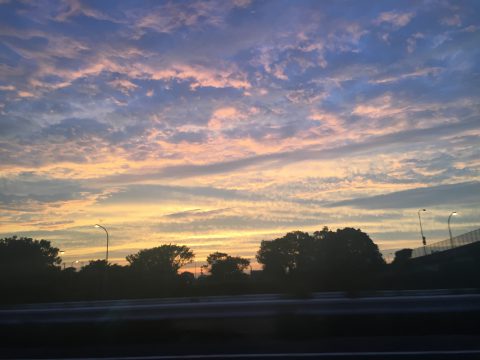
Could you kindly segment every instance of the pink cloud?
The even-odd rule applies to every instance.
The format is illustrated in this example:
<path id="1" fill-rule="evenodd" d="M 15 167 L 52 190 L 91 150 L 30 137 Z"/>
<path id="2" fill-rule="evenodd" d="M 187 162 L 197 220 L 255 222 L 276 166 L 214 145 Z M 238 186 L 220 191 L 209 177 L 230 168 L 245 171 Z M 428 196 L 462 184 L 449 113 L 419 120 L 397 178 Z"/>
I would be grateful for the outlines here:
<path id="1" fill-rule="evenodd" d="M 457 14 L 455 14 L 449 17 L 446 17 L 441 20 L 441 22 L 443 25 L 452 26 L 461 26 L 462 22 L 460 16 Z"/>
<path id="2" fill-rule="evenodd" d="M 213 130 L 221 130 L 225 128 L 232 127 L 237 121 L 245 118 L 245 116 L 239 112 L 236 108 L 232 107 L 223 107 L 215 110 L 211 118 L 208 123 L 208 127 Z"/>
<path id="3" fill-rule="evenodd" d="M 130 81 L 126 79 L 117 79 L 110 82 L 109 83 L 111 86 L 121 91 L 126 94 L 127 94 L 131 91 L 136 89 L 138 86 Z"/>
<path id="4" fill-rule="evenodd" d="M 209 68 L 198 66 L 184 65 L 180 64 L 178 65 L 174 65 L 169 68 L 160 70 L 144 69 L 150 75 L 153 80 L 166 80 L 175 79 L 192 81 L 191 88 L 194 90 L 200 87 L 211 87 L 220 88 L 231 87 L 239 89 L 248 89 L 252 86 L 250 84 L 244 75 L 234 70 L 228 69 L 225 70 Z"/>
<path id="5" fill-rule="evenodd" d="M 82 15 L 93 18 L 99 20 L 107 20 L 117 22 L 115 19 L 97 10 L 91 8 L 87 6 L 78 0 L 67 0 L 63 2 L 63 7 L 58 15 L 54 17 L 55 20 L 61 22 L 68 21 L 72 17 Z"/>
<path id="6" fill-rule="evenodd" d="M 35 94 L 32 93 L 27 91 L 18 91 L 17 94 L 19 97 L 24 98 L 35 97 Z"/>
<path id="7" fill-rule="evenodd" d="M 224 19 L 232 8 L 237 7 L 246 7 L 250 4 L 250 0 L 237 0 L 232 2 L 222 1 L 223 2 L 207 1 L 201 1 L 184 3 L 182 2 L 170 2 L 151 10 L 147 13 L 137 13 L 133 12 L 126 15 L 132 19 L 136 28 L 140 29 L 151 29 L 163 33 L 170 33 L 183 26 L 193 27 L 202 25 L 219 26 L 224 25 Z"/>
<path id="8" fill-rule="evenodd" d="M 10 85 L 1 85 L 0 87 L 0 91 L 14 91 L 17 89 L 14 86 Z"/>
<path id="9" fill-rule="evenodd" d="M 309 117 L 309 119 L 316 121 L 317 121 L 322 125 L 320 126 L 328 129 L 333 130 L 337 133 L 338 132 L 343 132 L 345 129 L 343 125 L 343 121 L 335 114 L 331 113 L 318 111 L 313 111 Z"/>
<path id="10" fill-rule="evenodd" d="M 379 15 L 374 21 L 374 25 L 379 25 L 383 23 L 387 23 L 392 25 L 396 28 L 400 28 L 406 26 L 411 20 L 415 15 L 413 12 L 404 12 L 404 13 L 393 11 L 384 12 Z"/>
<path id="11" fill-rule="evenodd" d="M 407 39 L 407 50 L 410 54 L 411 53 L 415 50 L 416 46 L 416 43 L 418 39 L 423 39 L 424 37 L 425 36 L 421 33 L 416 33 Z"/>

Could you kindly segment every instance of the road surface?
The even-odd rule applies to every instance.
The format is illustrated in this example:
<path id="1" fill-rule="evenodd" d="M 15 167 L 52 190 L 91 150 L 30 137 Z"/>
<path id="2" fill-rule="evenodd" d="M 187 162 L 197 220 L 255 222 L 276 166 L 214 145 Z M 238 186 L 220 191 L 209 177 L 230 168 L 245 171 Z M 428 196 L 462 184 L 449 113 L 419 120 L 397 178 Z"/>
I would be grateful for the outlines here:
<path id="1" fill-rule="evenodd" d="M 480 359 L 480 295 L 472 292 L 456 294 L 443 290 L 422 292 L 382 292 L 354 298 L 348 297 L 341 293 L 328 293 L 314 294 L 308 299 L 296 299 L 278 295 L 259 295 L 173 299 L 122 300 L 14 306 L 0 310 L 0 358 L 74 358 L 165 359 L 252 359 L 314 358 L 323 359 Z"/>

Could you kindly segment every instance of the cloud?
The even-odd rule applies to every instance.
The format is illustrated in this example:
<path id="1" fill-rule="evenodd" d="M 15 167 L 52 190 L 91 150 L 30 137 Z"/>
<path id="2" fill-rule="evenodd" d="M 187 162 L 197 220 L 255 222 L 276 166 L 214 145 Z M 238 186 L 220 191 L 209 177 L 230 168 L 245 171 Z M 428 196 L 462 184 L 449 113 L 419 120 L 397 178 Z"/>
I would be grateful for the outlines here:
<path id="1" fill-rule="evenodd" d="M 43 229 L 48 228 L 62 227 L 65 225 L 69 225 L 75 223 L 75 221 L 73 220 L 64 220 L 60 221 L 42 222 L 40 222 L 34 223 L 33 225 Z"/>
<path id="2" fill-rule="evenodd" d="M 109 82 L 109 84 L 113 87 L 123 92 L 128 95 L 130 91 L 134 90 L 138 88 L 138 86 L 129 80 L 125 79 L 116 79 Z"/>
<path id="3" fill-rule="evenodd" d="M 460 18 L 459 14 L 453 14 L 452 16 L 446 17 L 441 20 L 441 24 L 449 26 L 461 26 L 462 24 L 461 18 Z"/>
<path id="4" fill-rule="evenodd" d="M 414 208 L 421 208 L 430 206 L 451 205 L 470 205 L 480 203 L 480 182 L 464 182 L 466 183 L 448 184 L 421 188 L 417 188 L 381 195 L 369 197 L 346 200 L 330 204 L 330 207 L 334 207 L 347 206 L 366 209 L 391 209 Z"/>
<path id="5" fill-rule="evenodd" d="M 272 218 L 256 215 L 223 215 L 221 216 L 214 216 L 206 218 L 185 220 L 181 222 L 169 222 L 156 225 L 155 230 L 162 232 L 195 232 L 193 233 L 203 232 L 207 233 L 213 231 L 225 230 L 230 232 L 251 230 L 262 231 L 276 229 L 289 230 L 297 227 L 314 226 L 318 226 L 318 219 L 304 218 L 297 218 L 293 219 L 289 217 L 284 217 Z M 236 244 L 235 247 L 237 247 L 241 244 Z"/>
<path id="6" fill-rule="evenodd" d="M 22 98 L 26 98 L 35 97 L 35 94 L 31 93 L 33 92 L 25 91 L 22 90 L 17 92 L 17 95 Z"/>
<path id="7" fill-rule="evenodd" d="M 391 95 L 387 95 L 377 98 L 369 104 L 364 104 L 356 105 L 352 113 L 356 115 L 370 117 L 375 118 L 395 115 L 402 111 L 402 109 L 395 108 L 391 107 L 392 99 Z"/>
<path id="8" fill-rule="evenodd" d="M 85 199 L 87 197 L 98 193 L 98 191 L 84 186 L 77 181 L 44 178 L 26 173 L 14 178 L 0 178 L 0 204 L 1 208 L 24 207 L 33 202 L 43 204 L 62 202 L 67 202 L 73 200 Z"/>
<path id="9" fill-rule="evenodd" d="M 443 136 L 450 135 L 476 127 L 476 119 L 463 122 L 450 124 L 444 124 L 431 128 L 405 130 L 388 134 L 369 137 L 360 142 L 334 147 L 322 148 L 317 145 L 291 151 L 279 152 L 202 165 L 177 165 L 167 166 L 154 173 L 113 175 L 102 179 L 102 181 L 116 183 L 176 178 L 186 178 L 200 176 L 206 176 L 237 171 L 241 169 L 267 164 L 281 166 L 307 160 L 317 160 L 336 159 L 344 157 L 364 155 L 374 151 L 398 145 L 407 146 L 433 138 L 437 139 Z"/>
<path id="10" fill-rule="evenodd" d="M 415 49 L 417 44 L 417 40 L 422 39 L 425 37 L 424 34 L 420 33 L 416 33 L 407 39 L 407 52 L 410 53 L 414 52 Z"/>
<path id="11" fill-rule="evenodd" d="M 418 69 L 414 71 L 399 74 L 383 76 L 380 76 L 376 79 L 371 82 L 378 84 L 382 84 L 391 83 L 408 79 L 413 79 L 419 77 L 432 76 L 436 76 L 440 74 L 443 69 L 439 67 L 428 67 L 426 68 Z"/>
<path id="12" fill-rule="evenodd" d="M 168 80 L 177 79 L 181 81 L 191 81 L 190 86 L 192 90 L 198 89 L 200 87 L 208 87 L 221 88 L 230 87 L 240 89 L 249 89 L 251 86 L 245 76 L 233 69 L 225 69 L 223 70 L 219 68 L 215 69 L 197 65 L 194 66 L 178 64 L 165 69 L 157 70 L 145 68 L 146 74 L 154 80 Z"/>
<path id="13" fill-rule="evenodd" d="M 190 132 L 186 131 L 178 131 L 168 138 L 168 141 L 174 143 L 183 143 L 181 142 L 190 143 L 195 143 L 200 144 L 204 142 L 208 137 L 208 135 L 204 132 L 199 131 L 195 132 L 194 131 Z"/>
<path id="14" fill-rule="evenodd" d="M 184 211 L 173 213 L 166 215 L 164 217 L 176 219 L 193 218 L 205 218 L 222 214 L 226 212 L 232 208 L 223 208 L 221 209 L 208 210 L 196 209 L 186 210 Z"/>
<path id="15" fill-rule="evenodd" d="M 133 11 L 129 12 L 130 17 L 134 19 L 135 26 L 139 28 L 144 28 L 154 30 L 161 33 L 171 33 L 182 27 L 196 27 L 201 25 L 218 26 L 222 25 L 225 17 L 228 12 L 232 7 L 229 3 L 210 1 L 192 1 L 183 3 L 171 2 L 156 7 L 145 12 L 141 11 Z"/>
<path id="16" fill-rule="evenodd" d="M 84 138 L 97 137 L 95 136 L 101 137 L 105 136 L 109 133 L 109 129 L 108 125 L 103 124 L 93 119 L 88 119 L 68 118 L 63 120 L 59 123 L 53 124 L 47 127 L 42 130 L 43 134 L 47 136 L 60 136 L 72 140 Z"/>
<path id="17" fill-rule="evenodd" d="M 239 112 L 236 108 L 232 107 L 224 107 L 218 109 L 214 111 L 211 118 L 208 123 L 208 127 L 213 130 L 219 131 L 225 129 L 234 127 L 238 120 L 245 119 L 245 115 Z"/>
<path id="18" fill-rule="evenodd" d="M 82 15 L 93 18 L 98 20 L 102 20 L 115 21 L 113 18 L 91 7 L 87 6 L 80 0 L 65 0 L 62 5 L 54 19 L 61 22 L 69 20 L 72 17 Z"/>
<path id="19" fill-rule="evenodd" d="M 388 12 L 382 12 L 374 21 L 374 25 L 379 25 L 385 23 L 392 25 L 396 29 L 406 26 L 411 20 L 415 15 L 415 13 L 411 12 L 386 11 Z"/>
<path id="20" fill-rule="evenodd" d="M 1 86 L 0 87 L 0 91 L 14 91 L 17 89 L 14 86 L 10 85 L 3 85 Z"/>
<path id="21" fill-rule="evenodd" d="M 329 130 L 337 133 L 345 131 L 344 122 L 334 113 L 324 112 L 316 110 L 310 114 L 308 118 L 317 122 L 321 123 L 320 130 Z"/>
<path id="22" fill-rule="evenodd" d="M 240 191 L 203 186 L 178 186 L 162 185 L 144 184 L 142 185 L 127 185 L 115 192 L 112 192 L 107 196 L 98 202 L 104 204 L 115 204 L 138 203 L 156 203 L 160 201 L 193 197 L 238 200 L 245 200 L 253 198 L 251 194 L 246 194 Z"/>
<path id="23" fill-rule="evenodd" d="M 31 134 L 33 131 L 38 130 L 38 125 L 33 121 L 22 117 L 14 116 L 10 117 L 0 116 L 0 127 L 2 131 L 0 135 L 0 138 L 7 138 L 5 137 L 17 138 L 25 134 Z"/>

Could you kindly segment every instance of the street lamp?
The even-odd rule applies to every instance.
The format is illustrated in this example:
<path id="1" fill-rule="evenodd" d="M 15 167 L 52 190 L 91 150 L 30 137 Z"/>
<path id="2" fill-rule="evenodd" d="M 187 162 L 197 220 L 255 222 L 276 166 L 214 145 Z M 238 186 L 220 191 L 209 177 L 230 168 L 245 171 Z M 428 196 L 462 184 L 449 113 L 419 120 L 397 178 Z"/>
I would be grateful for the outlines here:
<path id="1" fill-rule="evenodd" d="M 423 246 L 427 245 L 426 244 L 426 239 L 423 233 L 423 229 L 421 219 L 420 212 L 424 212 L 427 210 L 425 209 L 422 209 L 418 210 L 418 215 L 420 227 L 421 235 Z"/>
<path id="2" fill-rule="evenodd" d="M 101 228 L 105 231 L 107 239 L 106 254 L 106 264 L 108 265 L 109 243 L 109 235 L 107 229 L 105 227 L 98 224 L 95 224 L 94 228 Z"/>
<path id="3" fill-rule="evenodd" d="M 451 213 L 448 218 L 448 227 L 450 238 L 451 246 L 453 249 L 453 239 L 451 230 L 450 225 L 450 221 L 452 216 L 456 216 L 457 214 L 457 212 L 455 211 Z"/>

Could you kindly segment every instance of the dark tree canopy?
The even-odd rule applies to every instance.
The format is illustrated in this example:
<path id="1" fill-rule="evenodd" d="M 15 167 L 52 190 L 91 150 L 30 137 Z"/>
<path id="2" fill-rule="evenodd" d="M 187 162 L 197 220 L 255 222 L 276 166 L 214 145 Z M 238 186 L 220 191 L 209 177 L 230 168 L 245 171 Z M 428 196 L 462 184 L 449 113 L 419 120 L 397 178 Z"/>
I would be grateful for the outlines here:
<path id="1" fill-rule="evenodd" d="M 185 265 L 192 262 L 194 258 L 194 252 L 186 246 L 181 246 L 169 244 L 149 249 L 140 250 L 138 253 L 127 256 L 126 259 L 133 270 L 151 274 L 154 273 L 160 274 L 164 276 L 173 276 L 178 274 L 178 270 Z"/>
<path id="2" fill-rule="evenodd" d="M 370 237 L 359 229 L 349 228 L 342 229 L 338 229 L 335 233 L 331 232 L 331 236 L 327 236 L 327 240 L 329 247 L 324 248 L 327 253 L 334 252 L 338 260 L 342 260 L 342 266 L 348 267 L 354 270 L 364 270 L 377 268 L 385 264 L 377 245 L 372 241 Z"/>
<path id="3" fill-rule="evenodd" d="M 105 260 L 90 260 L 89 263 L 81 268 L 80 272 L 85 273 L 91 273 L 104 272 L 107 270 L 113 269 L 120 268 L 120 266 L 115 264 L 107 263 L 107 261 Z"/>
<path id="4" fill-rule="evenodd" d="M 373 271 L 384 265 L 384 261 L 377 247 L 367 234 L 358 229 L 348 228 L 340 229 L 335 232 L 325 229 L 315 232 L 312 236 L 307 233 L 298 231 L 289 233 L 283 237 L 270 241 L 262 241 L 256 259 L 263 265 L 265 273 L 274 278 L 291 277 L 300 278 L 304 280 L 329 282 L 327 283 L 343 282 L 365 276 L 367 272 Z"/>
<path id="5" fill-rule="evenodd" d="M 303 265 L 307 266 L 308 259 L 311 255 L 310 249 L 313 245 L 313 239 L 306 233 L 299 231 L 287 233 L 285 236 L 269 241 L 262 241 L 257 255 L 257 259 L 259 263 L 263 264 L 265 272 L 275 277 L 282 277 L 291 274 L 297 270 Z"/>
<path id="6" fill-rule="evenodd" d="M 1 300 L 9 302 L 41 301 L 54 294 L 57 280 L 60 273 L 60 267 L 61 259 L 58 257 L 59 249 L 52 247 L 49 241 L 43 240 L 35 240 L 25 237 L 14 237 L 8 238 L 0 239 L 0 288 L 2 293 Z"/>
<path id="7" fill-rule="evenodd" d="M 244 258 L 231 256 L 225 253 L 217 252 L 210 254 L 207 258 L 207 264 L 206 268 L 213 278 L 220 280 L 232 280 L 240 278 L 244 275 L 244 270 L 247 269 L 250 264 L 249 260 Z"/>
<path id="8" fill-rule="evenodd" d="M 411 258 L 413 250 L 409 248 L 404 248 L 406 249 L 399 250 L 395 252 L 395 257 L 392 263 L 392 264 L 397 265 L 402 265 L 404 264 Z"/>
<path id="9" fill-rule="evenodd" d="M 61 259 L 58 255 L 59 249 L 51 246 L 50 242 L 45 240 L 33 240 L 32 238 L 12 236 L 14 237 L 8 238 L 0 239 L 0 268 L 11 271 L 32 272 L 58 268 L 61 263 Z"/>

